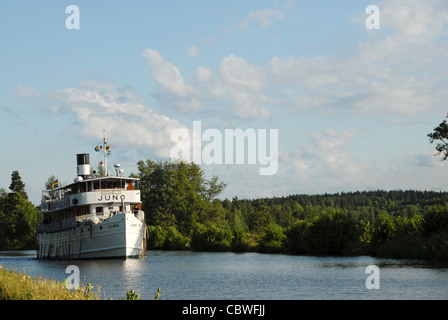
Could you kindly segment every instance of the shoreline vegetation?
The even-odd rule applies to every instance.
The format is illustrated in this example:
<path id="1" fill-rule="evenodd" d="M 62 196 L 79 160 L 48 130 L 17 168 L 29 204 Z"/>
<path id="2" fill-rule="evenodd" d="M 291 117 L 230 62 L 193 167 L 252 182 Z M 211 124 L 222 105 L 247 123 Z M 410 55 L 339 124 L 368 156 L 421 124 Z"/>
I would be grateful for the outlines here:
<path id="1" fill-rule="evenodd" d="M 137 162 L 138 172 L 130 175 L 140 179 L 141 200 L 148 231 L 147 248 L 151 250 L 180 250 L 279 253 L 324 256 L 355 256 L 364 255 L 385 258 L 418 259 L 432 261 L 448 261 L 448 192 L 405 190 L 348 192 L 314 195 L 300 194 L 287 196 L 255 199 L 240 199 L 236 198 L 221 200 L 217 198 L 227 186 L 215 176 L 207 180 L 202 169 L 194 163 L 146 160 Z M 30 202 L 25 192 L 25 185 L 17 171 L 12 171 L 10 193 L 0 188 L 0 250 L 34 249 L 36 234 L 36 214 L 39 209 Z M 47 181 L 46 186 L 51 185 L 53 176 Z"/>
<path id="2" fill-rule="evenodd" d="M 0 300 L 101 300 L 99 288 L 97 293 L 92 292 L 93 285 L 90 283 L 75 290 L 71 290 L 67 288 L 65 282 L 59 282 L 52 279 L 45 279 L 40 276 L 35 278 L 18 271 L 5 269 L 0 264 Z"/>
<path id="3" fill-rule="evenodd" d="M 212 252 L 250 252 L 288 254 L 314 256 L 369 256 L 381 258 L 408 259 L 448 262 L 448 205 L 436 205 L 426 207 L 410 217 L 404 217 L 400 215 L 391 215 L 384 211 L 372 215 L 372 219 L 356 219 L 343 211 L 330 208 L 326 208 L 310 219 L 297 219 L 287 226 L 280 226 L 275 220 L 258 229 L 229 228 L 225 223 L 217 224 L 195 223 L 188 234 L 181 233 L 175 226 L 148 226 L 148 250 L 186 250 Z M 254 212 L 260 206 L 265 206 L 266 202 L 257 199 L 254 206 Z M 247 205 L 252 206 L 250 200 Z"/>
<path id="4" fill-rule="evenodd" d="M 332 194 L 310 195 L 302 194 L 249 200 L 236 198 L 220 200 L 216 197 L 227 187 L 214 176 L 208 181 L 197 164 L 190 163 L 146 160 L 138 162 L 138 173 L 133 175 L 140 179 L 143 206 L 148 226 L 148 249 L 174 250 L 256 252 L 325 256 L 353 256 L 366 255 L 375 257 L 448 261 L 448 192 L 406 190 L 346 192 Z"/>
<path id="5" fill-rule="evenodd" d="M 5 269 L 0 263 L 0 301 L 3 300 L 112 300 L 107 298 L 105 294 L 101 295 L 101 288 L 97 287 L 94 293 L 95 286 L 90 281 L 86 286 L 81 286 L 77 289 L 68 289 L 65 282 L 47 278 L 37 277 L 32 277 L 24 273 L 13 270 Z M 141 300 L 140 295 L 133 290 L 125 291 L 125 296 L 121 300 Z M 161 293 L 160 288 L 154 295 L 154 300 L 159 300 Z"/>

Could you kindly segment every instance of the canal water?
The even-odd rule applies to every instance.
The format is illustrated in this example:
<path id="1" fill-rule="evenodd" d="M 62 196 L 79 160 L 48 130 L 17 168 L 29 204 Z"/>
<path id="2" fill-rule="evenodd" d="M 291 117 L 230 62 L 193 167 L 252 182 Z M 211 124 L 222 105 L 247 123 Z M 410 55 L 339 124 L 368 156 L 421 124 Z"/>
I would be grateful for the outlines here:
<path id="1" fill-rule="evenodd" d="M 81 284 L 85 285 L 93 280 L 94 292 L 100 287 L 101 298 L 119 299 L 124 298 L 127 290 L 133 290 L 144 299 L 153 299 L 157 289 L 161 288 L 161 300 L 226 300 L 230 299 L 253 300 L 353 300 L 380 300 L 389 299 L 410 300 L 419 299 L 444 300 L 448 299 L 448 264 L 432 264 L 416 260 L 382 259 L 364 256 L 358 257 L 318 257 L 272 254 L 246 253 L 211 253 L 184 251 L 151 251 L 146 259 L 75 260 L 71 261 L 49 261 L 36 259 L 35 251 L 2 251 L 0 255 L 0 264 L 5 268 L 21 271 L 32 276 L 40 276 L 64 282 L 72 273 L 66 268 L 71 264 L 79 267 Z M 368 267 L 374 265 L 373 271 Z"/>

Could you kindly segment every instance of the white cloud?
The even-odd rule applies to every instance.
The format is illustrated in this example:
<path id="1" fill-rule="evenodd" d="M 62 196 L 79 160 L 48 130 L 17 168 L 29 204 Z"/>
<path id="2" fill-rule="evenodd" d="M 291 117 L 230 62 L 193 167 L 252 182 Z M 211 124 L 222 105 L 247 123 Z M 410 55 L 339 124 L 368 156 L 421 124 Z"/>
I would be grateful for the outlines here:
<path id="1" fill-rule="evenodd" d="M 313 111 L 325 114 L 376 114 L 412 116 L 444 106 L 448 98 L 446 74 L 448 70 L 448 44 L 446 40 L 448 20 L 447 6 L 440 1 L 433 0 L 428 2 L 413 0 L 405 4 L 401 1 L 391 0 L 379 4 L 381 15 L 381 30 L 366 30 L 366 38 L 350 51 L 313 57 L 274 56 L 263 65 L 257 65 L 234 54 L 223 57 L 216 67 L 198 66 L 195 77 L 186 84 L 178 68 L 163 58 L 161 54 L 150 49 L 145 50 L 145 57 L 152 56 L 150 65 L 153 80 L 166 90 L 156 95 L 161 103 L 168 104 L 183 112 L 215 110 L 226 116 L 230 111 L 239 118 L 271 118 L 272 108 Z M 269 19 L 276 16 L 272 12 L 276 10 L 287 10 L 285 7 L 253 12 L 252 17 Z M 360 15 L 365 19 L 365 14 L 361 11 Z"/>
<path id="2" fill-rule="evenodd" d="M 443 88 L 447 86 L 445 74 L 448 70 L 446 62 L 448 58 L 447 36 L 448 14 L 447 6 L 440 1 L 412 1 L 404 3 L 400 1 L 385 1 L 379 5 L 381 16 L 381 30 L 366 30 L 367 38 L 351 51 L 346 50 L 343 54 L 333 54 L 315 57 L 273 57 L 269 64 L 269 87 L 288 87 L 291 96 L 285 102 L 297 109 L 312 109 L 323 112 L 378 113 L 409 115 L 415 115 L 444 104 L 448 97 L 448 92 Z"/>
<path id="3" fill-rule="evenodd" d="M 335 170 L 341 172 L 356 167 L 351 159 L 349 154 L 344 150 L 345 147 L 351 144 L 352 140 L 359 135 L 359 131 L 353 131 L 345 130 L 338 132 L 332 129 L 327 129 L 322 132 L 313 133 L 308 141 L 302 143 L 299 150 L 299 157 L 295 157 L 298 162 L 304 163 L 307 167 L 314 168 L 318 167 L 321 170 Z M 302 169 L 305 166 L 301 165 Z"/>
<path id="4" fill-rule="evenodd" d="M 392 37 L 406 43 L 415 44 L 426 44 L 430 42 L 434 42 L 438 36 L 446 34 L 446 30 L 444 25 L 448 20 L 448 11 L 445 1 L 437 0 L 419 1 L 421 0 L 410 0 L 405 2 L 395 0 L 391 1 L 385 1 L 379 4 L 381 11 L 381 24 L 386 28 L 391 28 L 396 32 Z"/>
<path id="5" fill-rule="evenodd" d="M 200 83 L 206 83 L 211 80 L 211 72 L 210 68 L 203 67 L 199 66 L 197 70 L 197 79 L 198 79 Z"/>
<path id="6" fill-rule="evenodd" d="M 247 25 L 251 20 L 258 20 L 262 28 L 264 28 L 270 25 L 274 19 L 281 20 L 283 20 L 285 15 L 284 10 L 280 9 L 265 9 L 263 10 L 259 10 L 252 12 L 250 12 L 248 17 L 242 24 L 243 27 Z"/>
<path id="7" fill-rule="evenodd" d="M 219 67 L 219 73 L 224 83 L 230 85 L 234 85 L 238 87 L 246 88 L 255 90 L 259 91 L 266 85 L 265 80 L 265 73 L 262 67 L 258 67 L 246 62 L 245 60 L 232 54 L 232 55 L 223 58 Z"/>
<path id="8" fill-rule="evenodd" d="M 148 65 L 151 70 L 150 74 L 154 81 L 160 85 L 160 91 L 154 95 L 161 105 L 165 107 L 173 107 L 182 112 L 205 111 L 204 106 L 213 110 L 219 105 L 223 114 L 228 114 L 233 112 L 234 116 L 244 118 L 268 118 L 270 114 L 265 105 L 269 99 L 261 92 L 266 85 L 266 72 L 264 67 L 252 65 L 243 59 L 234 55 L 223 58 L 218 68 L 213 71 L 211 68 L 199 66 L 196 72 L 196 81 L 186 85 L 178 68 L 168 61 L 159 53 L 151 49 L 146 49 L 143 55 L 148 61 Z"/>
<path id="9" fill-rule="evenodd" d="M 280 21 L 284 20 L 288 9 L 292 8 L 294 5 L 294 1 L 291 0 L 286 2 L 283 6 L 279 1 L 275 1 L 275 6 L 274 8 L 258 10 L 249 12 L 247 16 L 240 24 L 240 28 L 247 28 L 252 21 L 256 21 L 260 24 L 261 28 L 265 28 L 271 25 L 275 20 Z"/>
<path id="10" fill-rule="evenodd" d="M 65 116 L 72 120 L 70 129 L 73 134 L 85 136 L 97 139 L 103 128 L 114 135 L 114 147 L 142 149 L 144 146 L 150 149 L 158 156 L 167 158 L 172 145 L 170 141 L 170 134 L 174 129 L 185 128 L 178 121 L 156 113 L 151 109 L 144 106 L 129 88 L 121 88 L 109 83 L 96 83 L 88 80 L 81 88 L 67 88 L 55 91 L 43 93 L 36 92 L 33 96 L 26 95 L 34 102 L 38 102 L 45 107 L 50 107 L 57 110 L 58 116 Z M 26 93 L 31 91 L 22 91 Z"/>
<path id="11" fill-rule="evenodd" d="M 173 64 L 169 62 L 158 52 L 151 49 L 147 49 L 141 54 L 146 60 L 151 71 L 151 75 L 155 82 L 156 82 L 170 92 L 179 97 L 185 97 L 187 94 L 187 89 L 184 83 L 184 80 L 179 70 Z"/>
<path id="12" fill-rule="evenodd" d="M 185 45 L 186 53 L 187 51 L 188 55 L 195 59 L 199 57 L 200 54 L 199 49 L 197 46 L 191 45 Z"/>

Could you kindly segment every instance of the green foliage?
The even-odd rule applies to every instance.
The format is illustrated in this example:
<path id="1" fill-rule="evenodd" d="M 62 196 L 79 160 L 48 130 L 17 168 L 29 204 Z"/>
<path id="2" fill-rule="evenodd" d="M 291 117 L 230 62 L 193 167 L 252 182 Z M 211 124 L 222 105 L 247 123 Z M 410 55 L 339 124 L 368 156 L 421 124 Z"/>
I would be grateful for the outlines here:
<path id="1" fill-rule="evenodd" d="M 440 233 L 444 232 L 448 232 L 448 206 L 437 205 L 426 211 L 423 216 L 422 230 L 425 235 L 429 236 Z"/>
<path id="2" fill-rule="evenodd" d="M 391 239 L 395 234 L 396 230 L 396 226 L 394 220 L 391 216 L 386 213 L 381 213 L 376 217 L 376 221 L 372 236 L 372 243 L 374 247 L 377 247 Z"/>
<path id="3" fill-rule="evenodd" d="M 0 189 L 0 248 L 5 249 L 22 249 L 31 248 L 35 245 L 36 223 L 37 210 L 34 205 L 30 202 L 24 189 L 25 185 L 22 181 L 18 172 L 14 171 L 12 174 L 11 183 L 10 187 L 12 192 L 8 193 L 3 189 Z"/>
<path id="4" fill-rule="evenodd" d="M 13 193 L 17 193 L 27 200 L 28 198 L 25 191 L 25 185 L 22 180 L 18 171 L 13 171 L 11 175 L 11 183 L 9 188 Z"/>
<path id="5" fill-rule="evenodd" d="M 231 250 L 235 252 L 243 252 L 248 251 L 251 249 L 247 240 L 246 233 L 241 229 L 237 228 L 233 230 L 233 235 L 231 245 Z"/>
<path id="6" fill-rule="evenodd" d="M 88 283 L 86 286 L 82 286 L 75 290 L 68 289 L 64 281 L 56 281 L 52 279 L 44 279 L 40 276 L 35 278 L 20 272 L 4 269 L 0 264 L 0 301 L 3 300 L 100 300 L 100 291 L 98 286 L 96 294 L 94 291 L 93 281 Z M 119 300 L 141 300 L 140 295 L 133 290 L 126 291 L 126 297 Z M 161 295 L 161 290 L 159 287 L 154 296 L 154 300 L 159 300 Z"/>
<path id="7" fill-rule="evenodd" d="M 209 225 L 197 224 L 193 230 L 191 237 L 191 249 L 199 251 L 229 251 L 232 246 L 232 240 L 233 236 L 231 231 L 226 229 L 220 228 L 214 225 Z"/>
<path id="8" fill-rule="evenodd" d="M 156 226 L 148 226 L 149 235 L 148 240 L 148 245 L 149 249 L 175 250 L 181 250 L 189 248 L 189 238 L 183 235 L 173 226 L 166 227 Z"/>
<path id="9" fill-rule="evenodd" d="M 260 233 L 265 229 L 271 224 L 275 222 L 275 220 L 273 216 L 270 212 L 269 208 L 266 202 L 262 200 L 259 200 L 254 209 L 254 210 L 250 211 L 248 215 L 248 222 L 249 230 L 254 231 Z"/>
<path id="10" fill-rule="evenodd" d="M 163 227 L 161 226 L 147 226 L 148 230 L 148 248 L 151 249 L 163 249 L 166 235 L 166 233 Z"/>
<path id="11" fill-rule="evenodd" d="M 433 143 L 435 141 L 439 141 L 436 146 L 436 150 L 439 154 L 443 154 L 443 160 L 446 160 L 448 157 L 448 124 L 446 120 L 443 120 L 434 130 L 432 133 L 428 134 L 428 136 L 430 139 L 430 143 Z M 448 119 L 448 114 L 447 117 Z"/>
<path id="12" fill-rule="evenodd" d="M 125 299 L 122 300 L 143 300 L 139 297 L 141 296 L 138 294 L 133 290 L 128 290 L 130 291 L 126 291 L 126 295 Z"/>
<path id="13" fill-rule="evenodd" d="M 155 295 L 154 300 L 159 300 L 161 296 L 161 288 L 158 288 L 157 294 L 156 292 Z"/>
<path id="14" fill-rule="evenodd" d="M 281 252 L 283 247 L 283 243 L 286 239 L 286 235 L 284 233 L 284 228 L 276 224 L 270 224 L 265 230 L 264 234 L 261 238 L 259 242 L 259 247 L 262 252 Z"/>
<path id="15" fill-rule="evenodd" d="M 146 162 L 140 162 L 140 177 L 144 186 L 145 205 L 150 216 L 149 237 L 149 248 L 158 249 L 189 249 L 201 251 L 245 251 L 276 252 L 313 255 L 346 255 L 367 254 L 391 257 L 420 257 L 426 259 L 448 259 L 445 255 L 446 247 L 444 232 L 448 233 L 448 211 L 444 205 L 448 200 L 448 193 L 421 191 L 378 191 L 317 195 L 292 195 L 287 197 L 258 199 L 250 200 L 237 198 L 220 200 L 211 199 L 222 189 L 208 186 L 217 185 L 217 178 L 207 183 L 200 170 L 193 165 Z M 157 191 L 156 184 L 162 188 Z M 166 189 L 172 184 L 172 189 Z"/>
<path id="16" fill-rule="evenodd" d="M 298 220 L 285 231 L 286 238 L 286 242 L 285 244 L 287 252 L 295 254 L 309 254 L 311 251 L 309 247 L 309 241 L 308 232 L 311 225 L 311 222 L 303 220 Z"/>
<path id="17" fill-rule="evenodd" d="M 92 292 L 93 286 L 91 282 L 85 287 L 81 287 L 76 290 L 67 289 L 65 281 L 61 281 L 59 282 L 52 279 L 43 279 L 40 275 L 37 279 L 22 273 L 4 269 L 0 266 L 0 300 L 100 300 L 99 294 Z"/>
<path id="18" fill-rule="evenodd" d="M 210 180 L 206 180 L 203 172 L 198 165 L 191 163 L 189 164 L 181 162 L 178 163 L 146 160 L 137 162 L 139 172 L 136 176 L 141 179 L 140 184 L 142 194 L 143 210 L 145 211 L 148 225 L 153 225 L 165 227 L 174 226 L 184 234 L 188 234 L 196 223 L 201 221 L 202 216 L 209 217 L 212 210 L 212 200 L 221 193 L 225 186 L 224 183 L 218 182 L 218 178 L 214 177 Z"/>
<path id="19" fill-rule="evenodd" d="M 341 255 L 347 244 L 355 239 L 359 238 L 359 229 L 356 223 L 341 212 L 336 211 L 331 213 L 326 212 L 314 220 L 308 230 L 308 242 L 309 248 L 313 254 L 322 255 Z"/>

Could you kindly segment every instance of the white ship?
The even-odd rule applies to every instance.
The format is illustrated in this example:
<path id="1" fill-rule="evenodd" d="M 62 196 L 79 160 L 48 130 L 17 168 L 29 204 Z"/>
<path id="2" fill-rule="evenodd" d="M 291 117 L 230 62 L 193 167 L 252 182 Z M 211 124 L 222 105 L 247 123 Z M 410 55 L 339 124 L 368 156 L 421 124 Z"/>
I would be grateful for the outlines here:
<path id="1" fill-rule="evenodd" d="M 107 169 L 107 158 L 111 151 L 104 136 L 103 146 L 97 148 L 104 152 L 104 173 L 102 177 L 90 169 L 89 154 L 77 154 L 77 177 L 73 183 L 66 186 L 55 186 L 48 190 L 43 191 L 41 210 L 38 214 L 37 239 L 37 258 L 42 259 L 78 259 L 111 258 L 142 257 L 146 256 L 146 227 L 140 199 L 139 179 L 121 176 L 123 172 L 118 164 L 114 165 L 115 169 L 115 175 L 111 175 Z"/>

